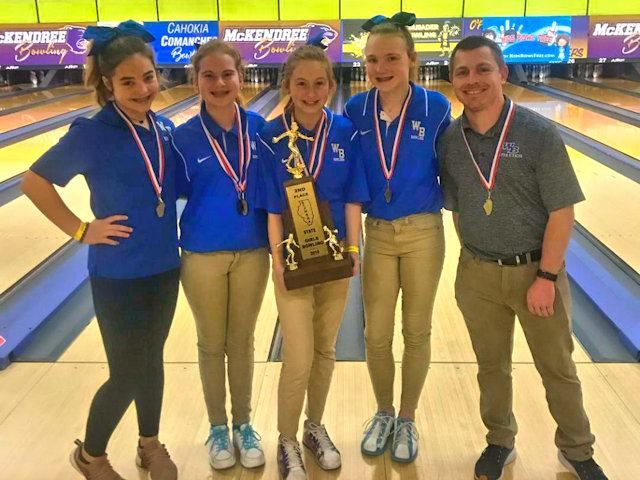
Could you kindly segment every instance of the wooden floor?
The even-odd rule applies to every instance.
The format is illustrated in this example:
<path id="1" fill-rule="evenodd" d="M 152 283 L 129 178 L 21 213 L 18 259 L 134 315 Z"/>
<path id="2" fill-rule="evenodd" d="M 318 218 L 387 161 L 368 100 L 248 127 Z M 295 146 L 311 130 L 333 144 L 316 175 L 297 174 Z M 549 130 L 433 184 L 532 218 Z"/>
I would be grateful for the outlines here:
<path id="1" fill-rule="evenodd" d="M 376 409 L 365 363 L 337 363 L 324 421 L 342 454 L 344 466 L 337 472 L 327 473 L 318 469 L 307 452 L 304 458 L 311 478 L 463 480 L 473 478 L 473 465 L 484 444 L 484 428 L 479 418 L 475 360 L 466 329 L 453 297 L 453 284 L 459 247 L 449 214 L 445 212 L 446 260 L 434 311 L 432 346 L 432 364 L 416 417 L 420 435 L 420 455 L 414 463 L 404 466 L 391 461 L 388 453 L 378 458 L 364 458 L 359 449 L 363 424 Z M 108 374 L 97 325 L 93 321 L 55 364 L 13 364 L 0 375 L 0 457 L 3 461 L 1 478 L 16 480 L 79 479 L 66 460 L 74 438 L 82 437 L 90 400 Z M 184 479 L 276 479 L 276 413 L 279 364 L 267 362 L 277 316 L 271 281 L 257 323 L 252 424 L 262 436 L 268 465 L 253 472 L 237 467 L 225 472 L 212 472 L 207 463 L 207 451 L 203 444 L 209 431 L 197 364 L 196 335 L 191 314 L 182 291 L 166 349 L 166 388 L 161 433 Z M 596 457 L 612 480 L 636 480 L 640 475 L 640 398 L 637 393 L 640 382 L 640 364 L 594 364 L 577 341 L 574 356 L 583 385 L 586 406 L 597 439 Z M 554 423 L 548 412 L 542 387 L 521 330 L 517 327 L 514 350 L 514 405 L 520 428 L 518 439 L 519 459 L 507 469 L 504 480 L 571 480 L 557 461 L 553 441 Z M 110 459 L 121 474 L 130 479 L 146 478 L 134 465 L 136 434 L 135 412 L 130 409 L 109 444 Z M 402 354 L 400 323 L 397 315 L 394 354 L 397 362 Z M 400 385 L 401 369 L 397 363 L 396 388 Z"/>
<path id="2" fill-rule="evenodd" d="M 599 78 L 591 80 L 591 81 L 605 85 L 626 90 L 633 92 L 640 93 L 640 82 L 623 79 L 611 78 Z"/>
<path id="3" fill-rule="evenodd" d="M 66 85 L 35 92 L 27 93 L 20 95 L 4 98 L 0 98 L 0 115 L 5 110 L 10 108 L 33 104 L 33 103 L 54 98 L 76 92 L 87 90 L 83 85 Z"/>
<path id="4" fill-rule="evenodd" d="M 594 86 L 572 81 L 568 79 L 552 78 L 545 79 L 545 85 L 571 93 L 580 96 L 625 109 L 633 112 L 640 113 L 640 97 L 625 94 L 614 90 L 601 88 Z"/>

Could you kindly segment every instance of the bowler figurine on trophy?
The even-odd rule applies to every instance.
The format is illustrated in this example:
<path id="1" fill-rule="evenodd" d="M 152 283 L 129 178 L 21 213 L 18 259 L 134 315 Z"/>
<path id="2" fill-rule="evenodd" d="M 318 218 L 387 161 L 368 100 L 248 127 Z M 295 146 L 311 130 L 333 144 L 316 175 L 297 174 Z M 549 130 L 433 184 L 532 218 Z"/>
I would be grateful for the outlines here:
<path id="1" fill-rule="evenodd" d="M 286 159 L 282 159 L 287 171 L 294 177 L 284 182 L 288 208 L 283 211 L 282 215 L 286 238 L 280 245 L 285 245 L 288 254 L 285 261 L 284 281 L 288 290 L 295 289 L 352 276 L 352 268 L 351 259 L 343 257 L 343 249 L 337 240 L 335 228 L 328 201 L 318 202 L 316 188 L 313 178 L 307 174 L 305 165 L 296 143 L 298 138 L 314 141 L 315 140 L 300 133 L 296 122 L 292 118 L 290 129 L 272 139 L 272 143 L 277 143 L 287 137 L 290 154 Z"/>

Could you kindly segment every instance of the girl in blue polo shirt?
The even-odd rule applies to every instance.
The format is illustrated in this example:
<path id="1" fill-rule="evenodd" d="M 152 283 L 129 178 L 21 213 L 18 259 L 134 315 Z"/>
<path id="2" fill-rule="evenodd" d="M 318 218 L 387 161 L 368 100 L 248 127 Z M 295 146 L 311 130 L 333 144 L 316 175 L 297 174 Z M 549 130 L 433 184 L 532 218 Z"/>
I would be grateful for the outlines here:
<path id="1" fill-rule="evenodd" d="M 202 99 L 201 112 L 175 131 L 175 143 L 183 154 L 186 166 L 188 201 L 180 222 L 181 230 L 180 244 L 183 250 L 181 280 L 196 322 L 197 329 L 200 373 L 211 427 L 208 440 L 210 465 L 215 469 L 229 468 L 236 463 L 234 446 L 230 443 L 225 402 L 226 385 L 225 361 L 227 357 L 233 428 L 233 442 L 239 450 L 241 464 L 247 468 L 257 467 L 265 463 L 263 450 L 250 422 L 254 350 L 254 330 L 267 283 L 269 267 L 266 211 L 256 209 L 256 188 L 258 181 L 258 160 L 256 150 L 256 132 L 264 123 L 263 118 L 242 108 L 238 101 L 243 75 L 242 59 L 236 48 L 216 38 L 199 47 L 192 59 L 194 84 Z"/>
<path id="2" fill-rule="evenodd" d="M 89 272 L 95 310 L 109 364 L 109 379 L 100 387 L 91 404 L 84 443 L 76 440 L 77 447 L 71 457 L 72 464 L 86 478 L 120 479 L 107 460 L 105 452 L 109 438 L 131 402 L 135 400 L 140 436 L 136 461 L 138 465 L 151 471 L 152 478 L 177 479 L 177 469 L 158 437 L 163 390 L 163 349 L 172 321 L 178 293 L 179 270 L 174 177 L 176 169 L 176 155 L 171 146 L 170 135 L 173 125 L 168 119 L 156 115 L 149 109 L 159 89 L 153 52 L 147 43 L 154 38 L 135 22 L 127 21 L 114 28 L 88 27 L 84 37 L 93 40 L 87 63 L 86 83 L 95 89 L 98 102 L 103 108 L 92 118 L 80 118 L 73 122 L 67 134 L 38 160 L 24 176 L 22 190 L 46 216 L 67 234 L 81 242 L 89 245 Z M 96 219 L 89 223 L 83 222 L 64 204 L 53 185 L 65 186 L 78 173 L 85 177 L 91 193 L 91 207 Z"/>
<path id="3" fill-rule="evenodd" d="M 296 141 L 308 173 L 314 178 L 319 201 L 328 200 L 337 231 L 337 239 L 345 243 L 352 260 L 354 275 L 359 271 L 358 250 L 361 216 L 361 203 L 369 199 L 357 145 L 357 133 L 348 119 L 331 113 L 324 106 L 336 86 L 331 63 L 320 46 L 307 45 L 294 51 L 284 65 L 281 89 L 290 99 L 283 113 L 266 124 L 260 134 L 260 159 L 264 177 L 260 184 L 263 202 L 268 211 L 268 231 L 273 260 L 273 277 L 282 337 L 282 365 L 278 394 L 278 423 L 279 437 L 277 459 L 281 478 L 292 480 L 306 478 L 299 445 L 296 438 L 299 421 L 306 393 L 307 399 L 307 419 L 304 424 L 303 442 L 312 452 L 321 468 L 331 470 L 341 466 L 340 455 L 321 422 L 335 362 L 335 343 L 347 300 L 350 279 L 338 280 L 289 291 L 284 284 L 284 259 L 281 244 L 284 238 L 282 212 L 287 206 L 283 182 L 292 178 L 283 161 L 291 154 L 286 139 L 274 144 L 274 138 L 291 129 L 292 122 L 296 121 L 300 133 L 310 139 Z"/>
<path id="4" fill-rule="evenodd" d="M 363 30 L 370 31 L 365 48 L 366 72 L 373 89 L 351 97 L 344 110 L 358 130 L 371 201 L 366 204 L 366 235 L 363 265 L 363 294 L 366 323 L 365 331 L 367 362 L 379 410 L 368 424 L 361 446 L 362 452 L 368 455 L 378 455 L 384 452 L 389 435 L 393 432 L 392 459 L 402 462 L 412 461 L 417 455 L 417 432 L 414 421 L 416 408 L 425 381 L 430 359 L 431 315 L 444 257 L 444 241 L 441 215 L 442 197 L 438 179 L 438 163 L 435 151 L 435 141 L 450 123 L 450 104 L 441 93 L 426 90 L 410 81 L 416 77 L 417 57 L 412 37 L 407 28 L 415 22 L 415 15 L 401 12 L 388 19 L 382 16 L 375 17 L 363 25 Z M 395 307 L 400 288 L 402 292 L 402 331 L 404 339 L 404 351 L 402 365 L 402 394 L 399 413 L 396 419 L 393 400 L 394 362 L 392 350 Z"/>

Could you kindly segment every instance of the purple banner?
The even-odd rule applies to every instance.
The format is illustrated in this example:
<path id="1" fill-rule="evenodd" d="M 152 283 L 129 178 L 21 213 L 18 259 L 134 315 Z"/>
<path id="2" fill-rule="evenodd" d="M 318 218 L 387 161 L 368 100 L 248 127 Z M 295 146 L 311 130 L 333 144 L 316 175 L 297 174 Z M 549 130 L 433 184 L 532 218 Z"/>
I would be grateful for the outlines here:
<path id="1" fill-rule="evenodd" d="M 615 59 L 621 61 L 628 59 L 640 59 L 640 16 L 591 16 L 590 20 L 588 44 L 588 54 L 590 58 L 598 58 L 603 60 L 610 59 Z"/>
<path id="2" fill-rule="evenodd" d="M 326 51 L 332 61 L 337 62 L 341 61 L 340 21 L 301 22 L 287 21 L 274 22 L 219 22 L 219 38 L 234 45 L 241 53 L 244 60 L 250 63 L 283 63 L 291 52 L 298 47 L 303 45 L 311 38 L 321 35 L 324 43 L 328 47 Z"/>
<path id="3" fill-rule="evenodd" d="M 66 25 L 62 26 L 48 26 L 43 28 L 27 25 L 0 27 L 0 66 L 55 66 L 78 65 L 85 64 L 88 42 L 82 39 L 86 27 Z"/>

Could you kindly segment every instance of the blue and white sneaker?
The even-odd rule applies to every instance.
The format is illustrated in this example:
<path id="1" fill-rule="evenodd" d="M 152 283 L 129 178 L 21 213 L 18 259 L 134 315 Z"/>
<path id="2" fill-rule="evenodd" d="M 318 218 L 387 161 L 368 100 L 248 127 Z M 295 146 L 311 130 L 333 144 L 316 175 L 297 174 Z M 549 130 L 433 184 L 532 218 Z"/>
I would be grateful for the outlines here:
<path id="1" fill-rule="evenodd" d="M 278 441 L 277 456 L 277 461 L 280 480 L 306 480 L 307 478 L 301 452 L 300 445 L 295 439 L 291 439 L 280 436 Z"/>
<path id="2" fill-rule="evenodd" d="M 260 443 L 261 438 L 258 433 L 253 430 L 252 426 L 248 423 L 233 426 L 233 443 L 240 453 L 240 462 L 244 468 L 255 468 L 265 464 L 265 456 Z"/>
<path id="3" fill-rule="evenodd" d="M 368 420 L 365 426 L 365 430 L 363 439 L 361 443 L 361 452 L 366 455 L 375 456 L 380 455 L 385 451 L 388 439 L 393 431 L 395 423 L 395 416 L 384 412 L 377 412 L 373 417 Z"/>
<path id="4" fill-rule="evenodd" d="M 211 425 L 210 434 L 204 445 L 209 445 L 209 462 L 212 468 L 216 470 L 220 470 L 229 468 L 235 465 L 236 461 L 235 454 L 229 440 L 229 430 L 227 425 Z"/>
<path id="5" fill-rule="evenodd" d="M 414 421 L 404 418 L 398 417 L 395 424 L 391 456 L 392 460 L 399 462 L 406 463 L 412 462 L 416 457 L 418 453 L 418 433 Z"/>

